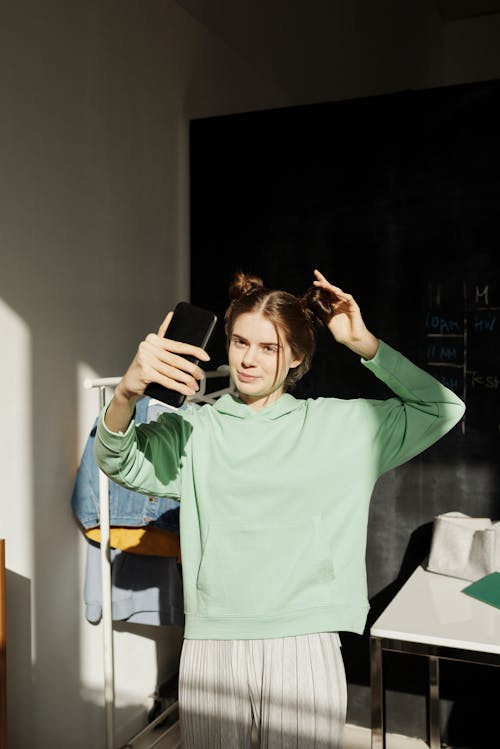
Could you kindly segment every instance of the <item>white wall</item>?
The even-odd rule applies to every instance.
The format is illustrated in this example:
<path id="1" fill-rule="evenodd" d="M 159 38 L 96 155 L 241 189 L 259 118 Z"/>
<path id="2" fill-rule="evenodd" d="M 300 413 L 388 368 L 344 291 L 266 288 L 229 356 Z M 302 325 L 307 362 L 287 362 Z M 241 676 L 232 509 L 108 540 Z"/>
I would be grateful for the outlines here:
<path id="1" fill-rule="evenodd" d="M 119 375 L 142 336 L 159 323 L 172 303 L 188 295 L 188 120 L 191 115 L 217 114 L 287 104 L 289 100 L 260 77 L 185 12 L 170 0 L 58 2 L 3 3 L 0 24 L 0 316 L 2 408 L 0 536 L 6 538 L 8 629 L 8 715 L 9 749 L 103 746 L 101 630 L 86 623 L 82 611 L 83 540 L 73 520 L 69 503 L 75 470 L 97 406 L 96 394 L 82 390 L 83 374 Z M 156 679 L 157 656 L 165 672 L 178 655 L 179 633 L 143 628 L 141 636 L 117 632 L 117 737 L 123 741 L 144 717 Z"/>

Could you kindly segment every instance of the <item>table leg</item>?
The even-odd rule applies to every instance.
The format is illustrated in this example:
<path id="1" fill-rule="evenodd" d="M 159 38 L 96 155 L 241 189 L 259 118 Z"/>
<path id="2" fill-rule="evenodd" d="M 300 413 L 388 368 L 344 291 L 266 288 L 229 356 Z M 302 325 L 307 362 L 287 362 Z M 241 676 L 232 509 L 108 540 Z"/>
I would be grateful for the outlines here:
<path id="1" fill-rule="evenodd" d="M 384 695 L 382 665 L 382 646 L 380 638 L 374 637 L 370 637 L 370 669 L 371 691 L 371 749 L 385 749 L 386 745 L 385 738 L 384 711 Z"/>
<path id="2" fill-rule="evenodd" d="M 439 674 L 439 658 L 436 656 L 429 656 L 429 683 L 428 706 L 428 728 L 430 745 L 430 749 L 441 749 L 440 720 Z"/>

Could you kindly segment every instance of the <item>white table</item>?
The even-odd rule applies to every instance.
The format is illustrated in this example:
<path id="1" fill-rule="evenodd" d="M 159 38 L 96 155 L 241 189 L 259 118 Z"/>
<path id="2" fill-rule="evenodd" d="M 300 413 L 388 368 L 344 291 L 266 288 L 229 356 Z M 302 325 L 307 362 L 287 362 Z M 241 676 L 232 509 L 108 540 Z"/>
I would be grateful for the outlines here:
<path id="1" fill-rule="evenodd" d="M 461 592 L 469 583 L 463 580 L 431 573 L 419 566 L 370 629 L 372 749 L 385 749 L 383 669 L 383 650 L 427 656 L 429 664 L 428 722 L 430 749 L 441 748 L 439 714 L 439 659 L 446 659 L 473 662 L 500 667 L 500 609 L 479 601 Z"/>

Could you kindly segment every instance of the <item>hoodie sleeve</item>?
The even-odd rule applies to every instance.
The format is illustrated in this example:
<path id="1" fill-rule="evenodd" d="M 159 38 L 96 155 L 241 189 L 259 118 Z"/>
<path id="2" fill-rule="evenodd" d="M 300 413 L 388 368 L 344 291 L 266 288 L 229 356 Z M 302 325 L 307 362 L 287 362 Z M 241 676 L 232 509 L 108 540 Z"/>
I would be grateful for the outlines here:
<path id="1" fill-rule="evenodd" d="M 427 448 L 440 439 L 459 422 L 465 412 L 465 404 L 455 393 L 443 385 L 431 375 L 414 364 L 387 344 L 381 341 L 374 359 L 360 361 L 391 389 L 396 397 L 381 401 L 370 401 L 375 417 L 377 429 L 377 441 L 379 448 L 379 474 L 383 473 L 407 461 Z"/>
<path id="2" fill-rule="evenodd" d="M 187 421 L 178 413 L 163 414 L 156 422 L 139 424 L 132 420 L 126 431 L 117 433 L 110 431 L 104 422 L 105 407 L 99 417 L 94 447 L 94 453 L 97 464 L 105 474 L 117 484 L 140 493 L 158 497 L 167 496 L 180 500 L 181 490 L 181 469 L 186 454 L 191 428 Z"/>

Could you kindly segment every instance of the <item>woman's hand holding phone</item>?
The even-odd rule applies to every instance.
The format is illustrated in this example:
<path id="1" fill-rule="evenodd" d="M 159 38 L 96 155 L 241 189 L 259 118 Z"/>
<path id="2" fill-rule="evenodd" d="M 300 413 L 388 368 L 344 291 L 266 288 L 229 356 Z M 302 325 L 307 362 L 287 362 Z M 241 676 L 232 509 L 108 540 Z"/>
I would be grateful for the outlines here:
<path id="1" fill-rule="evenodd" d="M 106 412 L 105 421 L 107 427 L 112 431 L 117 432 L 125 430 L 130 422 L 136 402 L 143 394 L 150 383 L 158 383 L 185 396 L 194 394 L 199 388 L 198 381 L 204 377 L 203 370 L 184 356 L 191 356 L 197 360 L 206 361 L 210 359 L 209 355 L 200 347 L 165 337 L 173 312 L 169 312 L 160 327 L 157 334 L 151 333 L 140 343 L 136 354 L 126 373 L 116 387 L 114 396 Z"/>
<path id="2" fill-rule="evenodd" d="M 129 398 L 142 396 L 148 384 L 155 382 L 185 395 L 192 395 L 199 389 L 198 381 L 204 377 L 203 370 L 184 356 L 192 356 L 197 360 L 207 361 L 211 358 L 202 348 L 166 337 L 168 326 L 172 317 L 173 313 L 169 312 L 159 329 L 157 334 L 151 333 L 140 343 L 137 353 L 130 367 L 120 383 L 117 387 L 117 391 Z"/>

